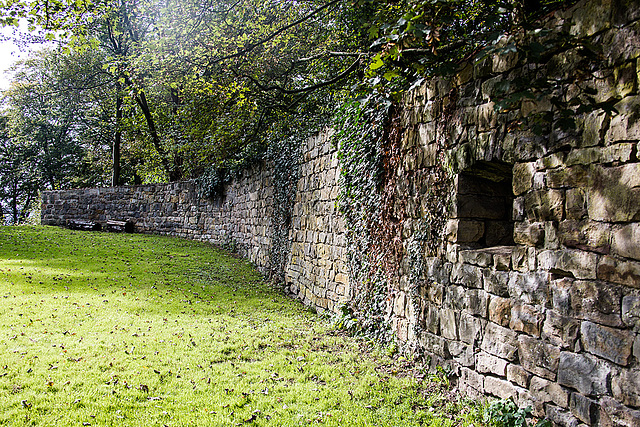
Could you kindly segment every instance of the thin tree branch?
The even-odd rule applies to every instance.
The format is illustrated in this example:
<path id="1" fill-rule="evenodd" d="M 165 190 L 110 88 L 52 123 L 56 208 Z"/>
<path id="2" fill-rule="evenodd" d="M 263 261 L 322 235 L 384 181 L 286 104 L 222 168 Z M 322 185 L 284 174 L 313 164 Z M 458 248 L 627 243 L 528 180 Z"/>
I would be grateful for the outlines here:
<path id="1" fill-rule="evenodd" d="M 268 86 L 264 85 L 254 78 L 248 75 L 239 75 L 237 76 L 247 78 L 261 90 L 265 92 L 274 91 L 278 91 L 284 94 L 290 95 L 310 92 L 333 84 L 343 79 L 356 69 L 360 62 L 361 56 L 360 54 L 357 59 L 346 69 L 342 72 L 329 80 L 324 81 L 313 85 L 297 89 L 286 89 L 277 85 Z"/>
<path id="2" fill-rule="evenodd" d="M 284 26 L 258 41 L 249 45 L 245 48 L 241 49 L 234 53 L 212 60 L 209 64 L 210 66 L 226 60 L 236 58 L 245 54 L 251 51 L 257 47 L 271 40 L 287 30 L 300 24 L 311 18 L 326 9 L 344 0 L 332 0 L 309 13 L 305 16 L 289 24 Z"/>

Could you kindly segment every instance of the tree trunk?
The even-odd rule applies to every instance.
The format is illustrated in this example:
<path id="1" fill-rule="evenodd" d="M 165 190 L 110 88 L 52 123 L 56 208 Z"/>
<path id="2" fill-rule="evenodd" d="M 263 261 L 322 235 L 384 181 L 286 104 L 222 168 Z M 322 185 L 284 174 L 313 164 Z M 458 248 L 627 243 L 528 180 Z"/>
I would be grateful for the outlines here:
<path id="1" fill-rule="evenodd" d="M 161 159 L 161 162 L 171 182 L 180 179 L 172 168 L 166 153 L 161 144 L 150 109 L 148 105 L 144 91 L 141 91 L 135 99 L 138 105 L 141 109 L 146 120 L 151 138 L 154 146 Z"/>
<path id="2" fill-rule="evenodd" d="M 120 184 L 121 163 L 120 165 L 121 154 L 122 124 L 123 110 L 122 112 L 123 100 L 121 92 L 121 85 L 118 83 L 116 87 L 117 92 L 116 105 L 116 128 L 114 141 L 113 145 L 112 156 L 113 167 L 112 174 L 112 186 L 116 187 Z"/>

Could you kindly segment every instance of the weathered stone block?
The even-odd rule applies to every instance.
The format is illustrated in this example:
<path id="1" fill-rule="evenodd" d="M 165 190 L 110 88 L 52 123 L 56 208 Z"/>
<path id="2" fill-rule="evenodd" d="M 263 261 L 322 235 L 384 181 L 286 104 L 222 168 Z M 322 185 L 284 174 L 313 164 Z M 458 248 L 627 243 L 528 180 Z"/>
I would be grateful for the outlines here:
<path id="1" fill-rule="evenodd" d="M 486 320 L 475 317 L 467 313 L 462 312 L 459 317 L 459 337 L 462 342 L 472 345 L 476 345 L 482 337 L 482 332 L 486 323 Z"/>
<path id="2" fill-rule="evenodd" d="M 534 397 L 544 402 L 553 402 L 557 405 L 564 408 L 568 407 L 569 393 L 562 388 L 559 384 L 533 375 L 530 382 L 529 390 Z"/>
<path id="3" fill-rule="evenodd" d="M 485 318 L 487 317 L 488 301 L 488 295 L 484 290 L 480 289 L 471 289 L 466 291 L 464 297 L 464 310 L 470 314 L 479 316 Z"/>
<path id="4" fill-rule="evenodd" d="M 556 406 L 552 405 L 546 405 L 546 418 L 552 422 L 554 426 L 569 427 L 580 427 L 579 422 L 568 410 L 562 409 Z"/>
<path id="5" fill-rule="evenodd" d="M 553 189 L 574 188 L 583 188 L 589 185 L 591 173 L 591 168 L 588 166 L 579 165 L 567 168 L 560 168 L 548 171 L 546 180 L 549 187 Z"/>
<path id="6" fill-rule="evenodd" d="M 464 250 L 459 252 L 459 258 L 460 262 L 474 265 L 482 267 L 486 267 L 492 264 L 492 254 L 482 250 Z"/>
<path id="7" fill-rule="evenodd" d="M 505 360 L 484 352 L 476 353 L 475 363 L 476 369 L 479 373 L 488 373 L 504 377 L 506 376 L 507 364 L 509 363 Z"/>
<path id="8" fill-rule="evenodd" d="M 611 248 L 610 239 L 611 227 L 610 225 L 592 221 L 575 221 L 567 220 L 560 223 L 558 232 L 560 243 L 567 247 L 604 254 L 609 253 Z"/>
<path id="9" fill-rule="evenodd" d="M 620 369 L 612 375 L 612 392 L 614 397 L 619 401 L 626 405 L 636 407 L 640 407 L 640 370 L 634 369 Z"/>
<path id="10" fill-rule="evenodd" d="M 507 380 L 520 386 L 521 387 L 526 388 L 529 386 L 529 382 L 532 377 L 532 375 L 519 365 L 515 364 L 509 364 L 507 367 Z"/>
<path id="11" fill-rule="evenodd" d="M 607 385 L 610 377 L 611 371 L 610 367 L 600 360 L 593 356 L 585 354 L 579 354 L 568 352 L 561 352 L 559 358 L 558 375 L 557 380 L 559 384 L 572 388 L 585 395 L 601 395 L 607 393 Z"/>
<path id="12" fill-rule="evenodd" d="M 512 268 L 517 271 L 522 272 L 537 271 L 537 258 L 536 256 L 537 252 L 535 248 L 522 246 L 518 246 L 513 249 L 512 254 Z"/>
<path id="13" fill-rule="evenodd" d="M 447 222 L 445 229 L 445 236 L 448 241 L 456 243 L 469 243 L 476 242 L 482 238 L 485 230 L 483 221 L 479 221 L 464 219 L 452 219 Z"/>
<path id="14" fill-rule="evenodd" d="M 581 324 L 581 334 L 582 342 L 586 351 L 606 359 L 623 366 L 627 366 L 630 358 L 632 349 L 634 336 L 627 330 L 619 330 L 599 325 L 586 321 Z"/>
<path id="15" fill-rule="evenodd" d="M 611 246 L 613 253 L 626 258 L 632 258 L 636 260 L 640 260 L 640 223 L 633 223 L 622 226 L 614 231 Z"/>
<path id="16" fill-rule="evenodd" d="M 552 286 L 553 292 L 553 307 L 561 314 L 579 319 L 587 320 L 611 326 L 617 327 L 622 326 L 620 311 L 620 305 L 621 297 L 620 288 L 603 283 L 587 281 L 575 281 L 568 279 L 554 281 Z"/>
<path id="17" fill-rule="evenodd" d="M 436 355 L 443 358 L 447 358 L 449 356 L 447 340 L 442 337 L 432 334 L 428 332 L 422 332 L 419 337 L 419 342 L 422 347 L 428 352 Z"/>
<path id="18" fill-rule="evenodd" d="M 622 300 L 622 319 L 625 325 L 631 328 L 636 332 L 640 332 L 640 295 L 636 294 L 625 296 Z"/>
<path id="19" fill-rule="evenodd" d="M 587 147 L 589 148 L 578 149 L 572 150 L 567 156 L 566 161 L 566 165 L 570 167 L 576 165 L 586 165 L 600 162 L 602 159 L 603 153 L 601 148 L 597 147 Z"/>
<path id="20" fill-rule="evenodd" d="M 550 272 L 557 275 L 566 276 L 581 279 L 596 279 L 597 256 L 594 254 L 577 250 L 550 250 L 546 251 L 541 251 L 538 255 L 539 268 Z"/>
<path id="21" fill-rule="evenodd" d="M 458 340 L 457 325 L 457 320 L 456 311 L 451 309 L 441 309 L 440 312 L 440 321 L 441 335 L 445 338 L 452 340 Z"/>
<path id="22" fill-rule="evenodd" d="M 470 387 L 478 392 L 483 393 L 484 389 L 484 376 L 480 375 L 476 371 L 466 368 L 461 368 L 460 370 L 459 383 L 466 387 Z"/>
<path id="23" fill-rule="evenodd" d="M 459 284 L 469 288 L 481 288 L 483 283 L 483 276 L 482 269 L 472 265 L 459 263 L 454 265 L 452 269 L 451 276 L 451 282 Z"/>
<path id="24" fill-rule="evenodd" d="M 465 307 L 465 293 L 469 290 L 462 286 L 455 286 L 451 285 L 447 287 L 444 303 L 444 307 L 454 309 L 461 312 Z"/>
<path id="25" fill-rule="evenodd" d="M 504 327 L 508 327 L 511 320 L 512 300 L 508 298 L 495 297 L 491 297 L 489 304 L 489 320 L 500 325 Z"/>
<path id="26" fill-rule="evenodd" d="M 613 257 L 606 256 L 601 258 L 599 264 L 598 262 L 597 274 L 598 279 L 635 288 L 640 288 L 640 263 L 636 262 L 619 260 Z"/>
<path id="27" fill-rule="evenodd" d="M 540 337 L 542 323 L 544 319 L 544 315 L 538 307 L 522 304 L 513 304 L 509 326 L 513 330 L 526 333 L 535 337 Z"/>
<path id="28" fill-rule="evenodd" d="M 572 393 L 569 404 L 570 409 L 573 415 L 575 416 L 580 420 L 590 425 L 596 423 L 597 417 L 597 413 L 598 407 L 595 401 L 577 393 Z"/>
<path id="29" fill-rule="evenodd" d="M 559 190 L 536 190 L 528 193 L 524 196 L 524 200 L 525 216 L 531 221 L 561 221 L 564 217 L 564 193 Z"/>
<path id="30" fill-rule="evenodd" d="M 549 276 L 547 273 L 511 273 L 508 284 L 509 294 L 512 298 L 516 298 L 524 303 L 545 306 L 550 301 Z"/>
<path id="31" fill-rule="evenodd" d="M 402 293 L 398 293 L 400 294 L 396 296 L 393 306 L 393 313 L 397 316 L 405 317 L 406 294 Z"/>
<path id="32" fill-rule="evenodd" d="M 569 31 L 571 35 L 581 37 L 591 36 L 610 27 L 613 10 L 612 0 L 605 0 L 596 3 L 590 2 L 582 2 L 577 6 L 571 9 L 570 24 L 571 26 Z"/>
<path id="33" fill-rule="evenodd" d="M 541 337 L 552 344 L 563 349 L 573 349 L 577 340 L 580 324 L 577 320 L 564 316 L 553 310 L 546 310 L 546 318 L 544 322 Z"/>
<path id="34" fill-rule="evenodd" d="M 489 269 L 483 269 L 483 279 L 484 289 L 488 292 L 500 296 L 504 297 L 508 296 L 508 290 L 509 272 L 498 271 Z"/>
<path id="35" fill-rule="evenodd" d="M 640 427 L 640 411 L 631 409 L 623 405 L 611 397 L 605 396 L 600 399 L 599 426 L 602 427 Z"/>
<path id="36" fill-rule="evenodd" d="M 576 188 L 572 189 L 567 189 L 565 193 L 565 202 L 566 218 L 569 220 L 581 220 L 587 218 L 588 213 L 587 206 L 587 193 L 585 188 Z"/>
<path id="37" fill-rule="evenodd" d="M 497 397 L 501 399 L 509 399 L 507 398 L 518 396 L 519 388 L 508 381 L 503 379 L 496 378 L 491 376 L 486 376 L 484 382 L 484 390 L 486 394 L 492 395 Z"/>
<path id="38" fill-rule="evenodd" d="M 513 170 L 513 179 L 512 183 L 513 189 L 513 195 L 518 196 L 528 191 L 532 188 L 533 182 L 533 177 L 536 171 L 535 162 L 529 162 L 527 163 L 518 163 L 514 165 Z"/>
<path id="39" fill-rule="evenodd" d="M 518 222 L 514 224 L 514 231 L 513 233 L 514 243 L 527 246 L 540 246 L 544 241 L 544 223 L 538 222 L 530 223 L 527 221 L 522 222 Z"/>
<path id="40" fill-rule="evenodd" d="M 517 336 L 515 332 L 488 321 L 480 348 L 485 351 L 491 354 L 510 361 L 514 361 L 516 359 L 518 347 Z"/>
<path id="41" fill-rule="evenodd" d="M 428 331 L 434 334 L 439 334 L 440 328 L 440 323 L 439 308 L 434 306 L 431 304 L 426 304 L 423 310 L 424 327 Z"/>
<path id="42" fill-rule="evenodd" d="M 640 139 L 640 116 L 638 113 L 640 106 L 640 96 L 629 96 L 624 98 L 613 107 L 620 113 L 612 117 L 609 128 L 606 135 L 606 140 L 614 142 L 619 141 L 627 141 Z"/>
<path id="43" fill-rule="evenodd" d="M 556 375 L 558 368 L 558 358 L 560 354 L 560 349 L 541 340 L 523 335 L 518 336 L 518 347 L 520 358 L 520 362 L 523 368 L 532 373 L 553 381 L 556 379 Z"/>
<path id="44" fill-rule="evenodd" d="M 565 154 L 560 152 L 561 153 L 552 153 L 549 155 L 539 159 L 535 163 L 537 170 L 554 169 L 558 168 L 564 165 Z"/>
<path id="45" fill-rule="evenodd" d="M 474 365 L 473 348 L 472 346 L 456 341 L 451 341 L 449 344 L 449 352 L 454 361 L 458 363 L 462 366 L 471 367 L 472 369 Z"/>
<path id="46" fill-rule="evenodd" d="M 634 152 L 636 148 L 636 144 L 632 143 L 619 143 L 602 148 L 602 156 L 601 161 L 608 164 L 615 163 L 626 163 L 632 161 Z"/>
<path id="47" fill-rule="evenodd" d="M 442 284 L 448 284 L 452 267 L 452 264 L 444 262 L 441 258 L 437 257 L 431 257 L 425 259 L 426 270 L 425 273 L 425 279 L 427 279 L 431 282 L 436 282 Z"/>
<path id="48" fill-rule="evenodd" d="M 631 222 L 640 220 L 640 163 L 634 163 L 616 167 L 595 166 L 593 170 L 593 183 L 588 192 L 588 214 L 590 219 L 607 222 Z"/>

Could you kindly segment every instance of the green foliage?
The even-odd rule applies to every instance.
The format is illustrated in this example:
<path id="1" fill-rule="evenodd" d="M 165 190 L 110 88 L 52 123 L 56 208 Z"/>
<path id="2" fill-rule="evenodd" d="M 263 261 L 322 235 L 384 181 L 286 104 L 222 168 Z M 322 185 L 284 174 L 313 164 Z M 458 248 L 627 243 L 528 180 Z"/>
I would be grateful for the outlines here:
<path id="1" fill-rule="evenodd" d="M 356 323 L 350 320 L 348 324 L 350 329 L 383 343 L 391 341 L 390 327 L 386 313 L 388 292 L 387 275 L 384 269 L 388 250 L 376 238 L 376 229 L 384 227 L 382 211 L 384 206 L 380 190 L 384 174 L 383 155 L 383 148 L 386 142 L 385 137 L 391 111 L 391 102 L 381 98 L 372 97 L 345 104 L 336 115 L 335 133 L 334 140 L 338 148 L 341 167 L 339 205 L 347 230 L 347 257 L 353 296 L 350 309 L 351 319 L 357 319 Z"/>
<path id="2" fill-rule="evenodd" d="M 82 232 L 45 227 L 3 227 L 0 233 L 0 293 L 5 303 L 0 309 L 0 322 L 7 326 L 0 338 L 1 357 L 0 372 L 0 425 L 64 426 L 217 425 L 262 425 L 295 426 L 319 423 L 330 426 L 478 425 L 478 418 L 469 418 L 469 407 L 441 385 L 412 375 L 402 362 L 370 351 L 362 343 L 334 332 L 326 321 L 267 285 L 249 263 L 227 255 L 204 243 L 152 236 Z"/>
<path id="3" fill-rule="evenodd" d="M 101 58 L 101 73 L 113 89 L 102 96 L 121 108 L 110 108 L 107 128 L 112 135 L 120 133 L 124 140 L 123 171 L 127 176 L 122 181 L 135 183 L 200 177 L 215 191 L 246 162 L 252 163 L 278 135 L 288 137 L 291 132 L 281 132 L 290 122 L 304 123 L 312 115 L 321 127 L 329 122 L 333 106 L 368 93 L 397 101 L 402 92 L 421 83 L 426 77 L 456 71 L 462 60 L 471 59 L 480 49 L 498 47 L 502 34 L 515 35 L 523 29 L 533 34 L 535 17 L 564 2 L 543 0 L 536 10 L 527 7 L 528 2 L 490 1 L 373 0 L 278 2 L 217 0 L 204 4 L 198 1 L 106 0 L 81 1 L 63 0 L 44 2 L 17 0 L 0 5 L 0 17 L 4 24 L 14 24 L 16 18 L 25 17 L 33 28 L 44 28 L 50 38 L 57 38 L 69 53 L 96 52 Z M 548 46 L 535 41 L 529 47 L 499 46 L 503 54 L 526 49 L 530 56 L 543 55 Z M 504 95 L 513 102 L 536 93 L 515 88 Z M 571 116 L 559 119 L 558 126 L 570 125 Z"/>
<path id="4" fill-rule="evenodd" d="M 518 408 L 516 404 L 510 399 L 503 399 L 492 402 L 486 410 L 486 421 L 497 427 L 528 427 L 527 419 L 531 417 L 532 407 Z M 546 419 L 542 419 L 536 425 L 536 427 L 551 427 L 551 423 Z"/>

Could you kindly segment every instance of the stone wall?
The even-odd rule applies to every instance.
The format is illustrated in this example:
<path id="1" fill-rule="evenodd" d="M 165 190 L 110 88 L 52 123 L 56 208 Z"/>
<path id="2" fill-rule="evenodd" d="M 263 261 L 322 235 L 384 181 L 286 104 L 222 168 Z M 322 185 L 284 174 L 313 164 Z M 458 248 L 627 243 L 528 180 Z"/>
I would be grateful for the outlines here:
<path id="1" fill-rule="evenodd" d="M 422 256 L 422 275 L 416 279 L 414 268 L 406 261 L 395 281 L 390 309 L 396 334 L 410 346 L 431 356 L 434 364 L 447 365 L 458 375 L 458 386 L 469 394 L 514 398 L 520 406 L 532 405 L 535 415 L 545 415 L 559 425 L 640 425 L 640 164 L 638 158 L 640 135 L 640 6 L 635 2 L 592 0 L 549 16 L 547 27 L 599 47 L 598 59 L 588 59 L 577 47 L 559 51 L 542 64 L 520 65 L 517 53 L 489 58 L 465 69 L 451 79 L 431 81 L 404 99 L 402 156 L 405 160 L 398 175 L 408 178 L 396 195 L 410 201 L 403 229 L 418 230 L 430 220 L 422 202 L 434 182 L 420 177 L 434 175 L 440 161 L 446 165 L 452 196 L 443 241 L 436 256 Z M 558 83 L 552 92 L 505 111 L 496 111 L 493 101 L 498 82 L 531 81 L 542 76 Z M 580 100 L 570 108 L 575 127 L 561 128 L 562 112 L 552 100 Z M 536 112 L 545 117 L 536 133 L 533 118 Z M 593 111 L 580 112 L 577 107 L 588 104 L 592 96 Z M 405 241 L 405 260 L 411 256 L 408 237 Z M 614 105 L 616 111 L 606 112 L 606 103 Z"/>
<path id="2" fill-rule="evenodd" d="M 272 263 L 274 224 L 273 212 L 274 194 L 272 170 L 269 165 L 258 165 L 245 172 L 231 184 L 225 187 L 225 195 L 215 200 L 199 198 L 195 182 L 189 182 L 43 192 L 41 224 L 64 226 L 69 219 L 84 219 L 104 223 L 108 220 L 133 220 L 136 232 L 165 235 L 204 241 L 237 251 L 255 264 L 258 269 L 269 275 L 275 267 Z M 345 261 L 343 224 L 338 216 L 336 207 L 338 168 L 336 151 L 331 146 L 326 133 L 307 139 L 303 148 L 304 154 L 300 164 L 300 173 L 292 217 L 288 232 L 291 247 L 285 270 L 285 281 L 291 292 L 300 297 L 304 302 L 321 310 L 337 310 L 336 306 L 345 301 L 349 292 Z"/>
<path id="3" fill-rule="evenodd" d="M 447 80 L 433 80 L 407 95 L 403 103 L 400 169 L 396 171 L 398 212 L 403 211 L 402 238 L 405 251 L 388 296 L 388 319 L 402 347 L 429 355 L 434 365 L 448 365 L 456 375 L 458 387 L 469 394 L 512 398 L 520 405 L 531 405 L 536 415 L 545 415 L 559 425 L 640 426 L 640 132 L 640 8 L 634 0 L 584 0 L 570 10 L 557 12 L 548 18 L 547 27 L 599 47 L 601 57 L 591 58 L 577 47 L 561 49 L 541 64 L 521 64 L 517 52 L 488 58 Z M 216 201 L 198 199 L 193 183 L 52 192 L 43 193 L 42 223 L 60 225 L 67 219 L 135 219 L 139 231 L 205 240 L 220 245 L 232 243 L 263 271 L 269 271 L 273 231 L 273 184 L 268 165 L 247 171 L 227 188 L 225 197 Z M 307 304 L 332 311 L 352 296 L 354 284 L 349 284 L 344 224 L 337 212 L 339 161 L 325 135 L 306 141 L 289 230 L 290 251 L 285 268 L 285 283 Z M 541 77 L 557 82 L 555 91 L 498 113 L 492 100 L 499 81 L 533 80 Z M 452 194 L 444 229 L 433 229 L 432 187 L 447 186 Z M 567 129 L 560 126 L 564 114 L 552 100 L 591 102 L 595 103 L 592 111 L 578 112 L 579 103 L 572 106 L 575 126 Z M 423 237 L 426 229 L 441 242 L 435 249 Z M 546 118 L 542 123 L 531 120 L 538 114 Z M 612 113 L 605 108 L 608 102 L 616 108 Z"/>

